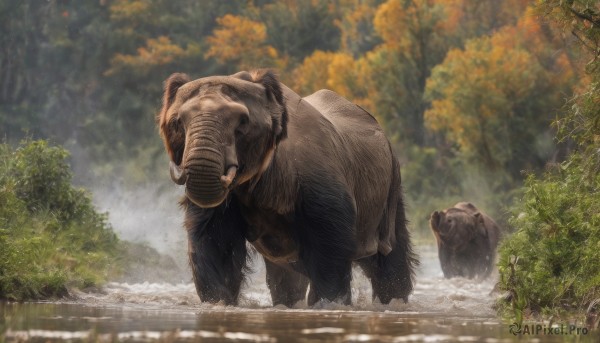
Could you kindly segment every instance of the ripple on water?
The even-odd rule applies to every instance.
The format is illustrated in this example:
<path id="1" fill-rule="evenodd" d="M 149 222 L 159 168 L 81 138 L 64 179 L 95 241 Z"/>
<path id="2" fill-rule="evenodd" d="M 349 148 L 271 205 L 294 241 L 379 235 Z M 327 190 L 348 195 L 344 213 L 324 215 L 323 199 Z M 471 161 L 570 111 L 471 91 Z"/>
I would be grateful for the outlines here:
<path id="1" fill-rule="evenodd" d="M 269 290 L 266 286 L 264 264 L 259 258 L 255 259 L 255 265 L 251 268 L 254 272 L 248 276 L 242 288 L 239 307 L 228 307 L 223 304 L 205 304 L 200 302 L 192 283 L 171 284 L 167 283 L 108 283 L 100 293 L 90 293 L 76 292 L 76 297 L 82 302 L 96 304 L 127 304 L 131 306 L 158 306 L 162 309 L 171 307 L 176 308 L 187 308 L 191 310 L 231 310 L 296 311 L 303 310 L 391 312 L 398 312 L 412 316 L 433 316 L 438 315 L 460 317 L 471 317 L 481 319 L 495 319 L 495 312 L 492 307 L 498 294 L 491 294 L 497 279 L 497 274 L 482 282 L 462 278 L 444 279 L 434 250 L 426 249 L 421 254 L 422 266 L 417 272 L 415 289 L 407 304 L 400 300 L 393 300 L 390 304 L 382 305 L 376 298 L 373 302 L 370 283 L 358 266 L 353 269 L 352 292 L 352 306 L 322 301 L 309 309 L 304 302 L 296 304 L 292 310 L 282 306 L 272 306 Z"/>
<path id="2" fill-rule="evenodd" d="M 206 304 L 200 302 L 192 283 L 109 283 L 102 290 L 93 293 L 75 292 L 75 300 L 46 304 L 5 304 L 11 314 L 7 318 L 13 318 L 0 340 L 15 341 L 92 341 L 103 342 L 124 341 L 128 342 L 215 341 L 285 342 L 292 340 L 346 342 L 376 341 L 381 342 L 513 342 L 539 342 L 537 337 L 513 337 L 506 326 L 498 321 L 492 308 L 497 294 L 492 294 L 497 276 L 481 282 L 460 278 L 444 279 L 435 254 L 421 255 L 422 267 L 418 272 L 415 289 L 407 304 L 397 299 L 384 306 L 378 300 L 372 301 L 370 283 L 359 268 L 354 268 L 352 284 L 352 306 L 322 301 L 311 308 L 300 302 L 292 310 L 280 305 L 273 308 L 265 282 L 264 265 L 256 265 L 241 292 L 240 306 L 234 307 L 222 304 Z M 559 338 L 551 342 L 563 342 Z"/>

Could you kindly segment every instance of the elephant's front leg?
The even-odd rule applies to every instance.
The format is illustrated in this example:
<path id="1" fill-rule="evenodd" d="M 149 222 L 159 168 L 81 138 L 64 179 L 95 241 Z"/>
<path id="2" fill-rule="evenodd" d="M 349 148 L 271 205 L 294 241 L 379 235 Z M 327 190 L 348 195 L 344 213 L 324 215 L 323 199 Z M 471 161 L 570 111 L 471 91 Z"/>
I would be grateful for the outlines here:
<path id="1" fill-rule="evenodd" d="M 266 274 L 266 281 L 270 291 L 273 304 L 273 306 L 281 304 L 291 308 L 294 305 L 305 298 L 308 285 L 308 279 L 303 275 L 291 269 L 291 267 L 286 268 L 281 266 L 279 266 L 265 258 Z"/>
<path id="2" fill-rule="evenodd" d="M 189 257 L 196 289 L 201 301 L 213 303 L 224 301 L 228 306 L 237 304 L 241 283 L 244 277 L 243 273 L 246 262 L 246 247 L 244 235 L 246 224 L 240 213 L 239 206 L 233 197 L 229 202 L 225 202 L 216 208 L 206 209 L 199 208 L 186 199 L 182 203 L 185 209 L 185 225 L 187 229 L 189 248 Z"/>
<path id="3" fill-rule="evenodd" d="M 308 305 L 312 305 L 322 299 L 339 302 L 350 305 L 351 301 L 351 289 L 350 285 L 352 274 L 351 267 L 352 259 L 356 251 L 355 232 L 354 228 L 356 215 L 353 201 L 343 187 L 335 184 L 334 182 L 315 183 L 312 188 L 304 189 L 302 203 L 296 214 L 296 228 L 301 248 L 300 255 L 303 265 L 310 280 L 310 290 L 308 298 Z"/>

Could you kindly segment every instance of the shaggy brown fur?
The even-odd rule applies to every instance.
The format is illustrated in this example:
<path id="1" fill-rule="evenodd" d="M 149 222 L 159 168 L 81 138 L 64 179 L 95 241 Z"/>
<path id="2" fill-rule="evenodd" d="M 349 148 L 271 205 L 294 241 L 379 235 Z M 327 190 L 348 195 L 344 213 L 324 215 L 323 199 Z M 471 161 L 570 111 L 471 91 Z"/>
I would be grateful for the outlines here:
<path id="1" fill-rule="evenodd" d="M 464 277 L 471 278 L 478 277 L 482 279 L 490 275 L 494 265 L 496 249 L 498 244 L 500 231 L 498 225 L 488 216 L 476 208 L 473 204 L 466 202 L 459 202 L 451 208 L 441 211 L 435 211 L 431 214 L 430 226 L 438 244 L 438 254 L 445 278 L 458 277 Z"/>
<path id="2" fill-rule="evenodd" d="M 166 81 L 163 107 L 157 119 L 160 131 L 172 162 L 185 173 L 186 197 L 183 201 L 190 244 L 190 258 L 199 295 L 203 301 L 236 303 L 243 274 L 242 257 L 246 256 L 244 241 L 250 242 L 263 256 L 267 264 L 267 279 L 274 304 L 281 303 L 290 306 L 304 298 L 308 282 L 311 286 L 308 302 L 312 304 L 322 298 L 350 303 L 351 262 L 356 260 L 371 279 L 375 296 L 385 303 L 396 297 L 407 300 L 413 286 L 413 267 L 416 263 L 407 229 L 401 190 L 399 165 L 381 128 L 370 114 L 333 92 L 324 89 L 304 99 L 279 82 L 271 72 L 262 70 L 190 81 L 185 75 L 175 74 Z M 236 171 L 233 183 L 224 188 L 218 182 L 231 170 Z"/>

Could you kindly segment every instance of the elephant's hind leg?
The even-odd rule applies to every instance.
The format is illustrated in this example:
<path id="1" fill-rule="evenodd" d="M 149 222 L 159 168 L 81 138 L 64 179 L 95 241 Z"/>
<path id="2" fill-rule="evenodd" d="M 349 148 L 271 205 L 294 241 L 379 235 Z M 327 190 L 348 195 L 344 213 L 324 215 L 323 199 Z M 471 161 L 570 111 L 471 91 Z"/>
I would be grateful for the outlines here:
<path id="1" fill-rule="evenodd" d="M 233 198 L 228 204 L 224 203 L 216 208 L 206 209 L 199 208 L 186 199 L 181 203 L 186 210 L 185 223 L 188 232 L 189 258 L 192 269 L 195 286 L 201 301 L 215 303 L 223 300 L 228 305 L 235 305 L 237 302 L 247 257 L 246 245 L 244 235 L 246 223 L 241 216 L 237 202 Z"/>
<path id="2" fill-rule="evenodd" d="M 396 221 L 396 243 L 392 250 L 387 256 L 380 253 L 357 261 L 371 281 L 373 292 L 373 298 L 378 297 L 382 304 L 388 304 L 393 298 L 402 299 L 407 303 L 409 294 L 413 291 L 414 271 L 414 267 L 419 264 L 414 253 L 413 253 L 404 215 L 404 210 L 402 202 L 399 202 Z"/>
<path id="3" fill-rule="evenodd" d="M 273 306 L 281 304 L 291 308 L 299 301 L 303 300 L 305 298 L 308 285 L 308 279 L 303 275 L 293 270 L 276 265 L 265 258 L 266 274 L 266 281 L 270 290 Z"/>
<path id="4" fill-rule="evenodd" d="M 388 304 L 391 300 L 395 298 L 404 300 L 404 302 L 408 302 L 408 296 L 412 293 L 413 287 L 412 276 L 410 270 L 406 264 L 406 256 L 405 252 L 399 249 L 395 249 L 386 256 L 379 253 L 369 258 L 368 267 L 363 267 L 367 275 L 370 275 L 373 292 L 373 298 L 378 297 L 382 304 Z M 365 270 L 370 268 L 370 271 Z"/>

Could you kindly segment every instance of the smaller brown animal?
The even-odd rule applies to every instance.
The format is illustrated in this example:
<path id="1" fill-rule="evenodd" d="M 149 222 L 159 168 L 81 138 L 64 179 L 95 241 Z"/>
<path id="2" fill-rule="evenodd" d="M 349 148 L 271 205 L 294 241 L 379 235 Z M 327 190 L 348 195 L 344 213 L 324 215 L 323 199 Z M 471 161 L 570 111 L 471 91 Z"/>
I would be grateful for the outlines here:
<path id="1" fill-rule="evenodd" d="M 443 273 L 446 278 L 459 277 L 466 277 L 470 279 L 476 277 L 483 279 L 489 276 L 493 268 L 496 250 L 499 241 L 500 231 L 499 227 L 489 216 L 478 210 L 476 206 L 468 202 L 459 202 L 451 208 L 441 211 L 434 211 L 430 218 L 430 225 L 438 245 L 438 253 Z"/>

